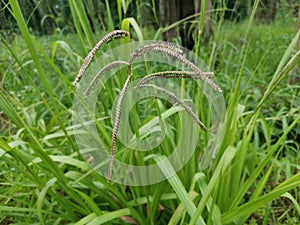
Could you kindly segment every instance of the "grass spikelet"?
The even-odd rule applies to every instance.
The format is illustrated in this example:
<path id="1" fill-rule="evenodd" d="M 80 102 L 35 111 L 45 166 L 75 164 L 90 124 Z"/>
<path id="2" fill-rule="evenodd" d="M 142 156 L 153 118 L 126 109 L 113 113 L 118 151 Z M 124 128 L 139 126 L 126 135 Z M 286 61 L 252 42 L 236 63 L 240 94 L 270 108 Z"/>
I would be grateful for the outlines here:
<path id="1" fill-rule="evenodd" d="M 171 57 L 176 60 L 180 61 L 192 70 L 197 74 L 198 74 L 201 79 L 209 85 L 216 91 L 218 92 L 222 92 L 222 89 L 212 80 L 210 75 L 208 76 L 201 71 L 195 64 L 183 56 L 182 52 L 176 50 L 178 49 L 181 50 L 174 45 L 165 44 L 167 43 L 165 42 L 160 42 L 156 44 L 151 44 L 142 46 L 132 53 L 130 57 L 129 64 L 127 71 L 129 75 L 131 72 L 131 65 L 133 61 L 136 57 L 140 56 L 149 52 L 149 51 L 153 51 L 165 54 Z M 192 73 L 191 76 L 194 79 L 198 79 Z"/>
<path id="2" fill-rule="evenodd" d="M 113 40 L 114 39 L 124 38 L 130 35 L 129 34 L 127 31 L 121 30 L 115 30 L 105 35 L 94 47 L 88 54 L 84 60 L 84 61 L 73 83 L 73 87 L 74 86 L 79 82 L 88 66 L 98 49 L 105 43 L 107 43 L 107 44 Z"/>
<path id="3" fill-rule="evenodd" d="M 146 76 L 139 81 L 136 86 L 139 86 L 148 83 L 153 80 L 156 79 L 160 78 L 164 79 L 179 78 L 188 78 L 201 79 L 201 77 L 196 73 L 192 71 L 165 71 L 161 72 L 158 72 L 150 74 Z M 211 78 L 213 78 L 213 72 L 202 72 L 202 74 L 203 74 L 210 77 Z"/>
<path id="4" fill-rule="evenodd" d="M 132 52 L 130 56 L 128 70 L 127 69 L 127 74 L 131 74 L 131 66 L 134 59 L 140 56 L 145 54 L 150 51 L 154 48 L 164 48 L 168 49 L 173 52 L 175 52 L 180 55 L 184 54 L 183 53 L 183 51 L 175 45 L 171 43 L 167 42 L 160 41 L 160 42 L 144 45 L 140 47 L 133 52 Z"/>
<path id="5" fill-rule="evenodd" d="M 210 76 L 208 76 L 204 75 L 202 71 L 192 62 L 190 61 L 182 55 L 170 50 L 165 48 L 155 47 L 151 49 L 158 52 L 166 53 L 165 54 L 175 59 L 176 60 L 178 60 L 194 71 L 197 75 L 198 74 L 201 79 L 209 85 L 216 91 L 218 92 L 222 92 L 221 88 L 212 80 Z M 196 79 L 194 76 L 194 75 L 191 74 L 192 78 Z"/>

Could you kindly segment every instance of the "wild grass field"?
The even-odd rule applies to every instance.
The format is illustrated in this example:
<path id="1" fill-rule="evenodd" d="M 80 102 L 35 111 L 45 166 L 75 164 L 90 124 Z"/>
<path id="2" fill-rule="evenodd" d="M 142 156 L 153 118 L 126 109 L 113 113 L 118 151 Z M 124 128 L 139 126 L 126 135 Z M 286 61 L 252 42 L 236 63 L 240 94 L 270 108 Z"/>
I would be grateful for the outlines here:
<path id="1" fill-rule="evenodd" d="M 255 1 L 249 18 L 240 23 L 222 20 L 222 10 L 216 11 L 213 39 L 204 44 L 199 40 L 192 51 L 207 65 L 207 69 L 213 72 L 217 83 L 222 89 L 226 110 L 224 114 L 224 138 L 215 140 L 220 146 L 216 155 L 206 154 L 205 150 L 209 137 L 207 133 L 199 131 L 200 136 L 194 154 L 184 167 L 173 176 L 169 176 L 163 181 L 149 185 L 137 186 L 107 182 L 106 178 L 91 168 L 76 141 L 76 137 L 83 129 L 74 129 L 73 118 L 73 102 L 78 87 L 71 86 L 85 58 L 92 48 L 112 27 L 112 19 L 107 15 L 107 30 L 91 32 L 83 5 L 69 0 L 76 31 L 67 33 L 58 28 L 52 35 L 37 35 L 29 29 L 17 1 L 11 0 L 7 6 L 17 22 L 19 31 L 14 34 L 1 32 L 0 55 L 0 224 L 90 224 L 198 224 L 202 225 L 241 224 L 274 224 L 296 225 L 300 223 L 300 99 L 299 66 L 300 52 L 295 49 L 300 32 L 295 34 L 295 20 L 289 17 L 270 24 L 259 23 L 253 19 L 260 2 Z M 158 119 L 165 126 L 165 140 L 148 155 L 140 152 L 133 152 L 118 142 L 114 158 L 135 165 L 155 164 L 172 153 L 180 139 L 179 134 L 185 128 L 178 122 L 181 115 L 178 108 L 163 99 L 151 98 L 134 105 L 128 120 L 137 137 L 142 127 Z M 111 118 L 115 102 L 118 98 L 127 77 L 119 75 L 108 81 L 97 99 L 97 131 L 105 147 L 110 148 L 114 122 Z M 197 87 L 192 79 L 176 79 L 181 91 L 189 94 L 194 102 L 198 117 L 206 124 L 213 123 L 203 90 Z M 152 27 L 141 27 L 133 18 L 121 18 L 123 22 L 121 28 L 131 33 L 127 41 L 161 40 L 161 33 Z M 99 56 L 122 44 L 122 40 L 116 39 L 99 50 Z M 161 169 L 164 176 L 175 169 L 166 162 Z M 208 165 L 203 170 L 199 169 L 199 163 L 204 156 L 208 156 Z M 180 46 L 180 39 L 175 39 L 174 43 Z M 191 134 L 187 133 L 182 136 L 188 139 Z M 106 0 L 106 13 L 110 5 Z M 167 66 L 162 66 L 158 69 L 167 70 Z"/>

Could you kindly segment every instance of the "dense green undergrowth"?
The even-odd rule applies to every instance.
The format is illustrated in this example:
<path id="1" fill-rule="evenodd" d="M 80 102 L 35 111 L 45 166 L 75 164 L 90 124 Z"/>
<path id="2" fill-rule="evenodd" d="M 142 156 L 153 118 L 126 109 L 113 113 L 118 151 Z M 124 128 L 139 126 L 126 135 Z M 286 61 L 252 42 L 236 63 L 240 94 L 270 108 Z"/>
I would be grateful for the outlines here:
<path id="1" fill-rule="evenodd" d="M 204 154 L 205 138 L 199 140 L 195 154 L 185 167 L 175 176 L 163 182 L 143 187 L 138 187 L 107 183 L 105 178 L 90 169 L 80 153 L 73 136 L 72 121 L 72 107 L 75 88 L 71 84 L 77 73 L 93 39 L 98 41 L 105 33 L 90 36 L 82 30 L 78 35 L 60 33 L 50 36 L 35 37 L 31 36 L 22 20 L 17 3 L 11 4 L 23 36 L 17 35 L 11 40 L 1 38 L 0 67 L 1 82 L 0 101 L 0 168 L 0 224 L 182 224 L 298 224 L 300 213 L 300 176 L 300 125 L 300 107 L 299 80 L 287 83 L 291 67 L 299 63 L 299 53 L 294 60 L 289 61 L 294 53 L 294 25 L 292 20 L 284 25 L 277 23 L 270 25 L 253 25 L 251 20 L 240 24 L 225 23 L 217 29 L 214 37 L 210 42 L 200 45 L 199 55 L 214 73 L 223 91 L 227 108 L 225 136 L 221 144 L 220 151 L 209 168 L 199 172 L 198 157 Z M 113 103 L 125 80 L 117 77 L 108 84 L 105 95 L 99 98 L 98 109 L 103 120 L 99 124 L 99 134 L 106 138 L 109 147 L 112 130 L 112 122 L 108 118 Z M 151 99 L 140 106 L 139 110 L 147 113 L 139 114 L 141 121 L 136 125 L 141 126 L 155 117 L 159 110 L 164 111 L 168 110 L 168 104 L 157 99 Z M 176 116 L 168 118 L 167 139 L 160 149 L 170 155 L 176 142 L 176 135 L 179 128 Z M 201 92 L 195 89 L 192 83 L 183 84 L 195 101 L 201 100 Z M 153 39 L 159 37 L 153 30 L 144 28 L 142 33 L 145 39 Z M 197 104 L 199 116 L 205 121 L 208 110 Z M 140 38 L 136 27 L 130 30 L 136 40 Z M 133 163 L 143 163 L 141 158 L 134 157 Z M 171 165 L 166 165 L 165 171 L 172 170 Z M 84 28 L 84 20 L 77 21 Z M 110 47 L 105 46 L 102 53 Z M 84 43 L 79 39 L 84 36 Z M 137 119 L 133 112 L 132 119 Z M 299 69 L 293 72 L 299 74 Z"/>

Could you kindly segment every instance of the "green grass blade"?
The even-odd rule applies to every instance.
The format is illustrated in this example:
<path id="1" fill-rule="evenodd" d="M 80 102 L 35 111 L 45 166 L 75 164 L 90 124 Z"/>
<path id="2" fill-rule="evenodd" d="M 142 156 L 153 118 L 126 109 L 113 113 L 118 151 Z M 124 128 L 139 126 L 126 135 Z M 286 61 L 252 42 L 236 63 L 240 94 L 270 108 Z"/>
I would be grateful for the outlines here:
<path id="1" fill-rule="evenodd" d="M 207 189 L 205 193 L 203 193 L 202 197 L 199 203 L 196 211 L 191 220 L 189 224 L 194 225 L 198 217 L 199 218 L 200 217 L 203 210 L 215 188 L 217 184 L 218 180 L 220 180 L 222 176 L 226 171 L 237 151 L 237 149 L 233 147 L 229 146 L 224 153 L 216 169 L 213 174 L 212 178 L 210 180 L 209 184 L 207 185 Z"/>
<path id="2" fill-rule="evenodd" d="M 87 205 L 91 210 L 94 213 L 96 213 L 96 215 L 100 215 L 103 214 L 101 210 L 97 205 L 92 198 L 83 192 L 78 190 L 76 190 L 79 195 L 80 195 Z"/>
<path id="3" fill-rule="evenodd" d="M 75 225 L 85 225 L 89 223 L 94 220 L 97 216 L 95 213 L 92 213 L 90 214 L 79 220 L 79 221 L 74 224 Z"/>
<path id="4" fill-rule="evenodd" d="M 75 10 L 76 14 L 76 16 L 79 20 L 82 28 L 89 44 L 91 48 L 95 45 L 96 42 L 95 42 L 91 28 L 86 12 L 84 5 L 82 1 L 78 1 L 70 0 L 70 3 Z"/>
<path id="5" fill-rule="evenodd" d="M 17 1 L 11 0 L 9 2 L 12 9 L 13 15 L 15 18 L 17 22 L 22 35 L 25 41 L 31 56 L 31 57 L 38 72 L 38 75 L 45 88 L 45 89 L 49 96 L 52 107 L 55 109 L 54 111 L 58 112 L 57 105 L 54 97 L 53 88 L 41 64 L 40 59 L 37 52 L 36 46 L 36 42 L 29 32 L 28 28 L 23 16 L 19 5 Z"/>
<path id="6" fill-rule="evenodd" d="M 107 21 L 108 25 L 107 23 L 108 29 L 109 31 L 113 31 L 115 29 L 114 27 L 114 23 L 110 8 L 110 6 L 108 0 L 105 0 L 105 3 L 107 15 Z"/>
<path id="7" fill-rule="evenodd" d="M 180 220 L 183 216 L 186 211 L 185 205 L 181 202 L 173 213 L 173 214 L 170 220 L 169 221 L 168 225 L 174 225 L 179 224 Z M 188 196 L 192 201 L 199 196 L 199 193 L 192 191 L 191 190 L 188 194 Z"/>
<path id="8" fill-rule="evenodd" d="M 213 222 L 214 225 L 221 225 L 221 213 L 219 208 L 217 204 L 215 202 L 217 201 L 210 196 L 208 200 L 206 205 L 207 209 L 209 212 L 208 220 Z M 197 182 L 200 190 L 203 195 L 207 193 L 208 189 L 206 179 L 205 181 L 205 176 L 198 176 Z M 224 176 L 223 174 L 222 178 Z M 225 190 L 224 193 L 226 193 Z"/>
<path id="9" fill-rule="evenodd" d="M 296 210 L 300 218 L 300 204 L 298 202 L 290 193 L 287 192 L 281 195 L 281 197 L 283 197 L 287 198 L 293 203 Z"/>
<path id="10" fill-rule="evenodd" d="M 299 40 L 300 36 L 300 28 L 297 33 L 295 35 L 285 52 L 275 72 L 275 75 L 270 83 L 273 84 L 277 78 L 276 75 L 282 70 L 284 66 L 287 62 L 292 54 L 294 53 L 294 49 L 296 48 L 297 42 Z"/>
<path id="11" fill-rule="evenodd" d="M 121 26 L 123 30 L 130 32 L 130 24 L 133 27 L 137 36 L 139 41 L 143 41 L 143 35 L 141 30 L 139 26 L 134 18 L 124 18 L 122 22 L 122 26 Z"/>
<path id="12" fill-rule="evenodd" d="M 77 35 L 80 41 L 81 45 L 82 53 L 83 51 L 84 55 L 87 55 L 88 51 L 87 52 L 86 44 L 83 31 L 82 32 L 80 21 L 78 17 L 77 16 L 76 10 L 74 5 L 74 1 L 73 0 L 69 0 L 69 5 L 70 7 L 73 20 L 77 33 Z M 93 47 L 92 45 L 91 47 Z"/>
<path id="13" fill-rule="evenodd" d="M 299 187 L 300 183 L 299 174 L 291 178 L 295 178 L 299 179 L 295 182 L 285 185 L 283 185 L 279 188 L 274 189 L 274 190 L 269 193 L 262 196 L 246 203 L 245 203 L 237 208 L 228 212 L 224 213 L 222 216 L 222 220 L 224 224 L 228 224 L 236 219 L 255 211 L 256 210 L 265 204 L 271 201 L 280 196 L 286 192 L 291 190 L 294 188 Z"/>
<path id="14" fill-rule="evenodd" d="M 196 211 L 196 208 L 194 204 L 190 198 L 178 176 L 175 173 L 173 168 L 172 166 L 166 157 L 162 156 L 156 156 L 155 159 L 156 163 L 158 163 L 158 165 L 163 173 L 164 173 L 167 178 L 168 176 L 168 181 L 171 185 L 173 189 L 176 193 L 178 197 L 183 204 L 190 216 L 193 217 Z M 204 225 L 206 224 L 200 215 L 196 218 L 195 219 L 195 223 L 198 224 Z M 169 175 L 171 174 L 175 174 L 175 175 L 171 176 Z"/>
<path id="15" fill-rule="evenodd" d="M 39 220 L 42 225 L 44 225 L 46 221 L 45 220 L 44 212 L 42 211 L 43 201 L 45 200 L 45 196 L 48 190 L 57 180 L 56 178 L 52 178 L 52 179 L 48 181 L 44 188 L 42 190 L 38 195 L 37 203 L 37 213 Z"/>
<path id="16" fill-rule="evenodd" d="M 117 9 L 119 21 L 120 25 L 122 22 L 122 17 L 123 19 L 122 12 L 122 6 L 123 2 L 122 4 L 123 0 L 117 0 Z"/>
<path id="17" fill-rule="evenodd" d="M 230 208 L 232 209 L 236 207 L 242 199 L 242 198 L 246 193 L 255 180 L 263 170 L 265 166 L 269 163 L 274 153 L 279 149 L 281 144 L 285 141 L 286 137 L 288 134 L 292 129 L 294 127 L 299 124 L 300 118 L 300 114 L 285 131 L 282 135 L 278 140 L 267 153 L 263 160 L 258 164 L 252 173 L 250 173 L 249 177 L 245 183 L 241 186 L 238 193 L 235 197 L 231 204 Z M 282 185 L 285 185 L 285 182 L 283 182 Z"/>
<path id="18" fill-rule="evenodd" d="M 98 225 L 103 224 L 107 222 L 111 221 L 117 218 L 124 216 L 130 216 L 131 214 L 129 209 L 125 208 L 126 209 L 122 209 L 106 213 L 103 215 L 99 216 L 91 221 L 86 225 Z"/>

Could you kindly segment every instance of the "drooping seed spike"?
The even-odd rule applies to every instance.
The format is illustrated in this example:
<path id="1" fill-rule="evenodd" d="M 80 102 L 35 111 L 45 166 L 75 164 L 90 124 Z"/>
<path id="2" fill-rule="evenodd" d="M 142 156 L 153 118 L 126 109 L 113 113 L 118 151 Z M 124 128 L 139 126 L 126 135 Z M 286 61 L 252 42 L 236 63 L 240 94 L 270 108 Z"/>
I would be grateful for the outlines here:
<path id="1" fill-rule="evenodd" d="M 127 70 L 127 74 L 131 74 L 131 67 L 133 60 L 139 56 L 143 55 L 150 51 L 154 48 L 165 48 L 175 52 L 178 54 L 182 55 L 183 54 L 183 50 L 179 48 L 174 44 L 173 43 L 160 41 L 161 42 L 157 42 L 141 46 L 133 52 L 131 53 L 129 61 L 129 65 Z"/>
<path id="2" fill-rule="evenodd" d="M 161 71 L 163 72 L 158 72 L 150 74 L 144 77 L 138 82 L 136 86 L 142 85 L 148 83 L 153 80 L 156 79 L 160 78 L 164 79 L 179 78 L 188 78 L 201 79 L 200 75 L 196 73 L 193 71 Z M 213 78 L 213 72 L 202 72 L 202 74 L 211 77 L 209 78 Z"/>
<path id="3" fill-rule="evenodd" d="M 74 86 L 79 82 L 83 75 L 89 64 L 93 58 L 95 54 L 104 43 L 108 43 L 112 41 L 113 38 L 124 38 L 128 36 L 129 36 L 129 32 L 122 30 L 115 30 L 111 32 L 110 32 L 103 37 L 93 48 L 88 54 L 84 60 L 84 61 L 73 83 L 73 87 Z"/>
<path id="4" fill-rule="evenodd" d="M 184 57 L 182 53 L 183 53 L 182 50 L 173 45 L 167 44 L 166 43 L 168 42 L 159 42 L 157 43 L 145 45 L 140 47 L 131 54 L 127 71 L 128 74 L 131 74 L 131 66 L 133 62 L 133 60 L 137 57 L 145 54 L 151 51 L 159 52 L 167 55 L 174 59 L 179 61 L 184 64 L 192 70 L 197 74 L 199 75 L 202 80 L 213 88 L 213 90 L 214 90 L 218 92 L 222 92 L 222 90 L 212 79 L 211 73 L 210 75 L 208 75 L 203 73 L 195 64 Z M 197 79 L 195 75 L 190 74 L 193 79 Z M 176 50 L 178 49 L 182 51 L 181 52 Z"/>
<path id="5" fill-rule="evenodd" d="M 110 182 L 112 174 L 113 165 L 114 157 L 114 152 L 116 144 L 117 133 L 119 129 L 121 114 L 121 108 L 123 100 L 127 90 L 129 84 L 131 79 L 131 75 L 130 74 L 125 82 L 123 87 L 119 95 L 116 106 L 116 113 L 113 128 L 111 145 L 110 152 L 110 158 L 108 172 L 107 178 L 107 182 Z"/>

